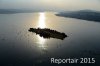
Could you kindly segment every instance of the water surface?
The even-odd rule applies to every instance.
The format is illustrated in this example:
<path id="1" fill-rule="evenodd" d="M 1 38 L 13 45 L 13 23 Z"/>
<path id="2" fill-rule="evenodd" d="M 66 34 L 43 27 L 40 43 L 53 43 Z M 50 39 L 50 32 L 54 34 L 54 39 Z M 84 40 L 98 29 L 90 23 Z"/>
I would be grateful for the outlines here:
<path id="1" fill-rule="evenodd" d="M 71 18 L 67 18 L 56 16 L 55 17 L 55 13 L 49 12 L 42 12 L 40 13 L 32 13 L 8 14 L 0 14 L 0 64 L 8 65 L 12 65 L 19 66 L 23 65 L 33 66 L 33 65 L 45 62 L 50 63 L 50 58 L 72 58 L 83 57 L 87 57 L 100 58 L 100 23 L 96 22 L 83 20 Z M 48 28 L 56 30 L 62 32 L 66 33 L 69 37 L 68 37 L 63 40 L 56 39 L 52 38 L 48 39 L 45 39 L 34 33 L 28 32 L 28 29 L 31 28 L 38 28 L 36 27 L 44 28 Z"/>

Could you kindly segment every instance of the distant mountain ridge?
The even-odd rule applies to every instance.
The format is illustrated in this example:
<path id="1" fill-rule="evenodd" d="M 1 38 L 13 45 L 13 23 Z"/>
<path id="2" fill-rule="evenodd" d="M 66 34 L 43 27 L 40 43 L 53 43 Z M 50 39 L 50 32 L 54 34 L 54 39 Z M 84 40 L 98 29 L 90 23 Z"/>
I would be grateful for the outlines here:
<path id="1" fill-rule="evenodd" d="M 18 9 L 0 9 L 0 14 L 8 14 L 21 13 L 25 13 L 36 12 L 34 10 L 30 10 Z"/>
<path id="2" fill-rule="evenodd" d="M 87 10 L 82 10 L 78 11 L 72 11 L 64 12 L 60 12 L 59 14 L 55 14 L 58 16 L 67 17 L 73 18 L 86 20 L 91 21 L 93 21 L 100 22 L 100 12 L 99 11 Z"/>

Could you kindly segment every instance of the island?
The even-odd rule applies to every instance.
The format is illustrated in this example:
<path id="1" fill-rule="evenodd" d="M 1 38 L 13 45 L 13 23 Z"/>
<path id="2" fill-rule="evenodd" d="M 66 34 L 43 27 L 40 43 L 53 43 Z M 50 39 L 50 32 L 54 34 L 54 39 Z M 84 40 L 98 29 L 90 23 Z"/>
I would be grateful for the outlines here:
<path id="1" fill-rule="evenodd" d="M 55 15 L 58 16 L 66 17 L 79 19 L 91 21 L 100 22 L 100 12 L 99 11 L 89 10 L 81 10 L 77 11 L 71 11 L 61 12 Z"/>
<path id="2" fill-rule="evenodd" d="M 65 37 L 68 37 L 65 33 L 56 31 L 57 30 L 53 30 L 48 28 L 31 28 L 27 31 L 31 32 L 36 33 L 37 36 L 37 33 L 40 37 L 47 38 L 54 38 L 64 40 Z"/>

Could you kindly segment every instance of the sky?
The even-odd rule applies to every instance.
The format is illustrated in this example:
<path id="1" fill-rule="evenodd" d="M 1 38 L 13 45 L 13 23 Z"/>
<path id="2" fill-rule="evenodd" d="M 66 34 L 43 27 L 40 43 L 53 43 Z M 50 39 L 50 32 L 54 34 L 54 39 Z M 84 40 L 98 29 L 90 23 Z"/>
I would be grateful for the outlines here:
<path id="1" fill-rule="evenodd" d="M 0 9 L 30 9 L 37 10 L 52 11 L 60 11 L 75 10 L 79 10 L 88 9 L 100 11 L 100 6 L 99 8 L 100 4 L 100 0 L 0 0 Z"/>

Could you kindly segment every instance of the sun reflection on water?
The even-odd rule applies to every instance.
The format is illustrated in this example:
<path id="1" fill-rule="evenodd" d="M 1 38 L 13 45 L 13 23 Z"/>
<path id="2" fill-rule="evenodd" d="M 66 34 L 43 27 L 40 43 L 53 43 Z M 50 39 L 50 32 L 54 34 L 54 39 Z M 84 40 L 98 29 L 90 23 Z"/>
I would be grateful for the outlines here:
<path id="1" fill-rule="evenodd" d="M 47 27 L 46 26 L 45 24 L 45 20 L 46 18 L 45 13 L 39 13 L 39 16 L 38 27 L 43 28 Z"/>
<path id="2" fill-rule="evenodd" d="M 45 18 L 46 19 L 45 13 L 39 13 L 39 19 L 37 27 L 41 28 L 45 28 L 46 27 L 45 20 L 46 22 Z M 39 47 L 43 49 L 46 49 L 46 45 L 45 44 L 46 40 L 42 37 L 38 36 Z"/>

